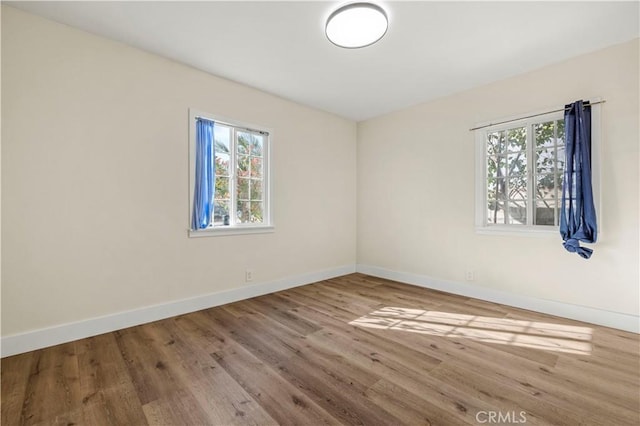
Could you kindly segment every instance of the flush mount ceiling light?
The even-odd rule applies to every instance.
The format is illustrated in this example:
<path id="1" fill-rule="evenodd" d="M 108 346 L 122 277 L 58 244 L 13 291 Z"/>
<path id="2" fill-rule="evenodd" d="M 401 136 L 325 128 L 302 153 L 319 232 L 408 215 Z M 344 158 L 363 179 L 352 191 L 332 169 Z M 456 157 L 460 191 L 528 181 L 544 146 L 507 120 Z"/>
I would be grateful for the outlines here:
<path id="1" fill-rule="evenodd" d="M 325 31 L 327 38 L 334 44 L 340 47 L 347 48 L 359 48 L 368 46 L 376 42 L 382 38 L 387 31 L 388 23 L 387 16 L 384 10 L 375 4 L 363 2 L 359 2 L 345 5 L 339 8 L 332 13 L 327 20 Z"/>

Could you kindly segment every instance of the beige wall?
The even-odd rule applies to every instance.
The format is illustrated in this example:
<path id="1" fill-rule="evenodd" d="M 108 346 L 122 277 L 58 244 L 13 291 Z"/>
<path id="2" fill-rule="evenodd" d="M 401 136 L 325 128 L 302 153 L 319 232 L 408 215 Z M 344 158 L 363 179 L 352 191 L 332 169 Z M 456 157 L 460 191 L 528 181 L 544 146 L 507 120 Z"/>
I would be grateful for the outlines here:
<path id="1" fill-rule="evenodd" d="M 476 270 L 476 280 L 468 284 L 534 297 L 628 314 L 638 315 L 639 285 L 639 74 L 638 39 L 519 76 L 364 122 L 358 124 L 357 174 L 358 178 L 357 255 L 358 263 L 445 280 L 465 282 L 465 269 Z M 467 130 L 475 124 L 534 111 L 557 108 L 572 100 L 600 97 L 607 100 L 602 109 L 602 203 L 600 223 L 603 231 L 590 261 L 564 251 L 559 237 L 544 238 L 480 235 L 474 231 L 474 133 Z"/>
<path id="2" fill-rule="evenodd" d="M 355 175 L 356 123 L 275 97 L 144 52 L 3 6 L 2 13 L 2 336 L 247 285 L 243 273 L 248 266 L 253 269 L 255 284 L 355 264 Z M 273 159 L 275 234 L 198 238 L 188 238 L 188 111 L 190 107 L 237 120 L 262 125 L 273 130 Z"/>

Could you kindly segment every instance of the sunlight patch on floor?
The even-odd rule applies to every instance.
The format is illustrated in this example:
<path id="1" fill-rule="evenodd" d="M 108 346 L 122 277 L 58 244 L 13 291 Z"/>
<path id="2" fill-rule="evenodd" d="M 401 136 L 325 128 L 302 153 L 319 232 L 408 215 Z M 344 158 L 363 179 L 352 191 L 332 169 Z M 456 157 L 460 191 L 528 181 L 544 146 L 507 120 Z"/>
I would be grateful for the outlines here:
<path id="1" fill-rule="evenodd" d="M 591 353 L 592 328 L 587 327 L 573 326 L 553 323 L 471 315 L 395 307 L 384 307 L 348 323 L 351 325 L 369 328 L 395 330 L 454 338 L 465 338 L 486 343 L 503 344 L 536 349 L 587 355 Z"/>

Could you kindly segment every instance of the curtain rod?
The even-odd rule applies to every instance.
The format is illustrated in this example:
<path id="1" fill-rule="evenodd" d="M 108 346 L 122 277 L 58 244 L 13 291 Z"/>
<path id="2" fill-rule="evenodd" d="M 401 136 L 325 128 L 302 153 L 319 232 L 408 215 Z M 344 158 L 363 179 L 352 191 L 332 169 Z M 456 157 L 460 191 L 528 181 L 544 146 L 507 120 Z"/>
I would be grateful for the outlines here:
<path id="1" fill-rule="evenodd" d="M 228 127 L 232 127 L 238 130 L 243 131 L 247 131 L 251 133 L 256 133 L 265 136 L 270 136 L 269 132 L 261 131 L 262 130 L 253 129 L 246 127 L 235 125 L 221 121 L 217 121 L 213 119 L 199 115 L 195 115 L 194 119 L 201 119 L 222 125 Z"/>
<path id="2" fill-rule="evenodd" d="M 535 117 L 552 113 L 557 112 L 569 110 L 571 108 L 563 108 L 544 112 L 527 116 L 517 118 L 489 124 L 472 128 L 468 131 L 473 131 L 478 130 L 484 128 L 507 123 L 521 120 Z M 602 101 L 590 102 L 589 106 L 607 102 L 604 100 L 600 100 Z"/>

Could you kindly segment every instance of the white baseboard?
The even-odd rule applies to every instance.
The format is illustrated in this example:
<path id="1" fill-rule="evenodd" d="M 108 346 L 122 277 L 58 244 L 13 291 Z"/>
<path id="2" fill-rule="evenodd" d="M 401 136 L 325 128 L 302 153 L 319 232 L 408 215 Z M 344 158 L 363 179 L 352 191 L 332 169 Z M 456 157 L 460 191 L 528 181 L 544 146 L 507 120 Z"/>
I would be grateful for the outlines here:
<path id="1" fill-rule="evenodd" d="M 355 268 L 357 272 L 369 275 L 450 293 L 478 299 L 571 319 L 637 333 L 640 333 L 640 317 L 635 315 L 609 311 L 555 301 L 535 298 L 483 287 L 470 285 L 458 282 L 439 280 L 427 276 L 391 270 L 369 265 L 358 264 Z"/>
<path id="2" fill-rule="evenodd" d="M 640 333 L 640 316 L 602 310 L 594 308 L 529 297 L 479 286 L 474 286 L 458 282 L 439 280 L 427 276 L 390 270 L 374 266 L 358 264 L 340 267 L 224 291 L 108 315 L 2 337 L 1 342 L 1 356 L 5 357 L 101 334 L 233 302 L 316 282 L 356 272 L 432 289 L 502 304 L 636 333 Z"/>
<path id="3" fill-rule="evenodd" d="M 283 290 L 356 272 L 354 264 L 277 280 L 204 295 L 112 314 L 71 323 L 63 324 L 13 335 L 3 336 L 1 340 L 1 356 L 5 357 L 101 334 L 200 310 Z"/>

